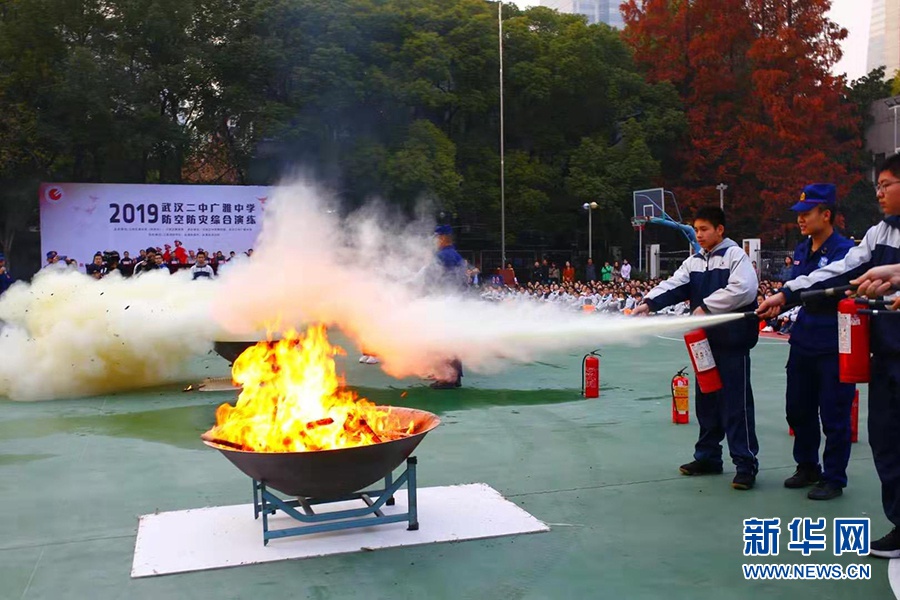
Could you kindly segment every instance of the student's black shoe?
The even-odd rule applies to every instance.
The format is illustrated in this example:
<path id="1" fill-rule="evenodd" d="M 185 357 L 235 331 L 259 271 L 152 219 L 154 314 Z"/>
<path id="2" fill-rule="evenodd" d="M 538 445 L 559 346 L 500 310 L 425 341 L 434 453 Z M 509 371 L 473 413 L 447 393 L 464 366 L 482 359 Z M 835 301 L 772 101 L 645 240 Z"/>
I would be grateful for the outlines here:
<path id="1" fill-rule="evenodd" d="M 818 465 L 798 465 L 793 475 L 784 481 L 785 488 L 797 489 L 815 485 L 819 483 L 821 479 L 821 473 Z"/>
<path id="2" fill-rule="evenodd" d="M 842 495 L 842 487 L 832 482 L 819 482 L 813 489 L 808 492 L 808 498 L 812 500 L 828 500 L 836 498 Z"/>
<path id="3" fill-rule="evenodd" d="M 462 386 L 460 381 L 434 381 L 429 387 L 433 389 L 454 389 Z"/>
<path id="4" fill-rule="evenodd" d="M 698 461 L 696 460 L 680 466 L 679 469 L 681 474 L 687 476 L 692 476 L 716 474 L 721 474 L 723 470 L 722 466 L 717 464 L 704 461 Z"/>
<path id="5" fill-rule="evenodd" d="M 885 558 L 896 558 L 900 557 L 900 529 L 895 527 L 892 531 L 883 537 L 870 543 L 870 554 L 874 556 Z"/>
<path id="6" fill-rule="evenodd" d="M 732 482 L 732 487 L 737 490 L 748 490 L 754 487 L 756 478 L 755 475 L 748 473 L 737 473 Z"/>

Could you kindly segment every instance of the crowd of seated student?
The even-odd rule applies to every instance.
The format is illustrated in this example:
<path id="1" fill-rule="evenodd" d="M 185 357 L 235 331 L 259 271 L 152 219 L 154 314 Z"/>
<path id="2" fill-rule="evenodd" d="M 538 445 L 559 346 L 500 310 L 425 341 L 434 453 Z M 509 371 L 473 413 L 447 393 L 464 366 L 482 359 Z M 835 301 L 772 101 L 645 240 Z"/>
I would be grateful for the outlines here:
<path id="1" fill-rule="evenodd" d="M 140 250 L 133 257 L 130 251 L 125 251 L 120 254 L 118 250 L 97 251 L 91 261 L 85 264 L 85 273 L 98 280 L 115 270 L 125 278 L 137 276 L 148 271 L 165 270 L 172 274 L 181 270 L 190 270 L 195 279 L 215 277 L 219 274 L 219 270 L 229 263 L 252 255 L 252 249 L 239 254 L 232 250 L 227 256 L 221 251 L 208 252 L 201 248 L 194 250 L 186 250 L 177 239 L 174 247 L 167 244 L 163 248 L 150 246 Z M 78 261 L 50 250 L 46 256 L 47 261 L 44 268 L 62 268 L 79 269 Z"/>
<path id="2" fill-rule="evenodd" d="M 498 269 L 490 278 L 482 279 L 477 269 L 470 269 L 471 283 L 480 289 L 481 297 L 490 301 L 501 301 L 514 298 L 528 298 L 560 305 L 569 309 L 603 313 L 618 313 L 629 314 L 633 308 L 642 302 L 645 294 L 659 283 L 660 279 L 648 280 L 632 280 L 623 278 L 616 262 L 614 274 L 608 280 L 565 277 L 560 280 L 551 277 L 543 278 L 540 263 L 535 263 L 535 268 L 528 273 L 531 280 L 521 284 L 510 264 L 504 269 Z M 788 312 L 775 319 L 760 322 L 760 329 L 787 334 L 796 318 L 797 309 Z M 760 303 L 782 285 L 779 281 L 761 280 L 758 291 Z M 662 314 L 681 315 L 690 314 L 687 302 L 665 308 Z M 606 266 L 601 271 L 602 278 Z"/>

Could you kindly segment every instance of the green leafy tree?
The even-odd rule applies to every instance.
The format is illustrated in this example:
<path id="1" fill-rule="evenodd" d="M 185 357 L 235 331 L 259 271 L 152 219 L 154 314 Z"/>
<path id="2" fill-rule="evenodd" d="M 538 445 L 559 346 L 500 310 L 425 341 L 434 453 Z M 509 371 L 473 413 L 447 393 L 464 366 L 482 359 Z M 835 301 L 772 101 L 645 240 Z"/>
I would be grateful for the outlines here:
<path id="1" fill-rule="evenodd" d="M 582 202 L 597 202 L 600 206 L 598 211 L 600 231 L 604 239 L 621 244 L 630 231 L 622 226 L 633 215 L 632 191 L 646 188 L 660 176 L 660 163 L 652 155 L 645 138 L 642 125 L 630 119 L 623 127 L 624 140 L 611 147 L 605 139 L 584 138 L 579 147 L 572 155 L 569 173 L 566 179 L 567 187 L 573 197 Z"/>
<path id="2" fill-rule="evenodd" d="M 482 245 L 499 243 L 500 204 L 498 6 L 482 0 L 136 0 L 17 0 L 0 6 L 0 204 L 4 248 L 8 251 L 15 233 L 34 223 L 37 185 L 40 180 L 155 183 L 273 183 L 297 165 L 330 183 L 352 204 L 376 195 L 409 210 L 423 198 L 451 215 Z M 676 150 L 686 135 L 687 123 L 676 88 L 668 82 L 648 83 L 616 30 L 541 7 L 524 10 L 504 4 L 507 241 L 515 246 L 536 237 L 520 233 L 540 231 L 544 242 L 568 248 L 578 222 L 577 205 L 596 188 L 603 190 L 605 236 L 627 236 L 631 189 L 680 169 Z"/>
<path id="3" fill-rule="evenodd" d="M 410 204 L 422 195 L 429 196 L 449 210 L 454 210 L 461 178 L 456 169 L 456 148 L 452 141 L 429 120 L 417 120 L 410 126 L 408 138 L 397 151 L 390 156 L 386 163 L 386 172 L 391 185 L 391 197 L 397 202 L 405 202 Z"/>

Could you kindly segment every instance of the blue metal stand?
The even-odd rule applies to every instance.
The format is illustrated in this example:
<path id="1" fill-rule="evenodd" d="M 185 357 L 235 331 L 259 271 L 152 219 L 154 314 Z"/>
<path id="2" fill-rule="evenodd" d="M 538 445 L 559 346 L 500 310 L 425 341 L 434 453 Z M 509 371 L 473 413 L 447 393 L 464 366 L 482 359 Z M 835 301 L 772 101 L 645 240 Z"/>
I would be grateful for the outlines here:
<path id="1" fill-rule="evenodd" d="M 268 490 L 264 482 L 253 480 L 254 518 L 262 517 L 264 546 L 272 539 L 315 533 L 407 521 L 409 531 L 418 530 L 416 488 L 416 457 L 408 457 L 405 471 L 395 480 L 392 473 L 385 477 L 384 488 L 353 493 L 342 497 L 325 499 L 301 498 L 294 500 L 283 500 Z M 407 483 L 408 511 L 402 514 L 386 515 L 380 509 L 385 505 L 394 505 L 394 494 Z M 362 500 L 367 507 L 318 514 L 314 512 L 312 506 L 352 500 Z M 270 531 L 268 518 L 279 510 L 307 525 Z"/>

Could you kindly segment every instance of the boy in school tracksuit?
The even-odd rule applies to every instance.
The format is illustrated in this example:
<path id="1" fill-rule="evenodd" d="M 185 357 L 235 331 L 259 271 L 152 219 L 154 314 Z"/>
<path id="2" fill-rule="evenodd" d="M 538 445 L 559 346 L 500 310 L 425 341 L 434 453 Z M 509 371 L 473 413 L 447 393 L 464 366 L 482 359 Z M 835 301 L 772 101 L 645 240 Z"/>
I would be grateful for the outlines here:
<path id="1" fill-rule="evenodd" d="M 723 469 L 721 441 L 727 437 L 729 452 L 737 470 L 731 486 L 739 491 L 753 488 L 758 470 L 758 443 L 755 431 L 755 418 L 753 396 L 750 380 L 750 350 L 759 341 L 757 320 L 741 319 L 705 329 L 724 388 L 706 395 L 696 388 L 696 412 L 700 430 L 693 461 L 680 467 L 682 475 L 721 474 Z M 672 277 L 649 292 L 644 301 L 633 313 L 638 315 L 660 310 L 667 306 L 689 300 L 692 313 L 698 315 L 753 311 L 755 307 L 759 280 L 748 256 L 734 241 L 724 237 L 725 214 L 718 206 L 700 209 L 693 222 L 702 251 L 688 258 Z"/>
<path id="2" fill-rule="evenodd" d="M 894 530 L 870 544 L 870 554 L 890 558 L 900 557 L 900 444 L 897 439 L 900 432 L 900 315 L 874 316 L 871 321 L 871 377 L 869 387 L 869 407 L 868 430 L 875 466 L 882 484 L 882 503 L 885 514 L 894 526 Z M 900 263 L 900 154 L 886 159 L 878 170 L 877 198 L 885 217 L 883 221 L 868 230 L 860 245 L 851 249 L 844 259 L 827 265 L 808 275 L 787 282 L 782 291 L 766 300 L 760 307 L 759 314 L 765 316 L 778 311 L 787 303 L 799 303 L 800 292 L 843 285 L 862 277 L 870 268 Z"/>
<path id="3" fill-rule="evenodd" d="M 789 359 L 787 363 L 786 410 L 787 422 L 794 432 L 793 456 L 797 466 L 793 475 L 784 481 L 784 487 L 795 489 L 816 486 L 806 494 L 812 500 L 828 500 L 840 496 L 847 483 L 846 470 L 851 451 L 851 408 L 856 385 L 840 383 L 839 377 L 837 298 L 822 298 L 802 306 L 791 331 Z M 797 222 L 802 234 L 808 237 L 797 246 L 793 256 L 793 266 L 789 280 L 810 274 L 820 268 L 843 259 L 854 243 L 833 230 L 837 187 L 831 184 L 813 184 L 805 187 L 799 201 L 790 208 L 797 213 Z M 820 418 L 822 431 L 826 438 L 821 468 L 819 458 L 820 436 Z"/>

